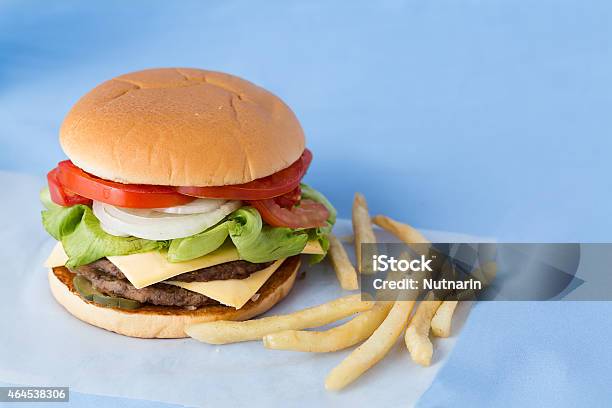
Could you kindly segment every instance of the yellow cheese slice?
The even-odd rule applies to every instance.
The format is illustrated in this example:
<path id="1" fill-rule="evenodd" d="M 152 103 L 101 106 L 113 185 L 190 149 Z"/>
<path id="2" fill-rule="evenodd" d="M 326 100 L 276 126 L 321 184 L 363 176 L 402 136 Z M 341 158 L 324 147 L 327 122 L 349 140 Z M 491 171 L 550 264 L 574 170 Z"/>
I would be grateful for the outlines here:
<path id="1" fill-rule="evenodd" d="M 156 251 L 120 256 L 111 256 L 107 258 L 120 269 L 129 281 L 138 289 L 166 280 L 178 275 L 195 270 L 209 267 L 228 262 L 235 261 L 240 259 L 236 248 L 229 241 L 210 254 L 192 260 L 183 262 L 168 262 L 165 252 Z M 58 243 L 45 263 L 46 267 L 64 266 L 68 258 L 63 249 L 62 244 Z M 309 241 L 301 253 L 308 254 L 322 254 L 323 251 L 318 241 Z"/>
<path id="2" fill-rule="evenodd" d="M 168 262 L 165 251 L 156 251 L 120 256 L 110 256 L 106 258 L 119 268 L 130 282 L 138 289 L 160 282 L 181 274 L 195 270 L 205 268 L 224 263 L 239 260 L 239 256 L 235 246 L 228 242 L 216 250 L 204 256 L 189 261 L 181 262 Z"/>
<path id="3" fill-rule="evenodd" d="M 324 254 L 323 248 L 321 246 L 319 242 L 320 241 L 314 240 L 309 240 L 301 253 L 303 254 L 322 255 Z"/>
<path id="4" fill-rule="evenodd" d="M 268 267 L 252 274 L 247 279 L 238 279 L 220 280 L 204 282 L 186 282 L 170 281 L 164 282 L 173 285 L 178 286 L 191 291 L 199 293 L 215 300 L 225 305 L 239 309 L 245 305 L 257 292 L 277 269 L 278 269 L 285 259 L 281 259 L 276 261 Z"/>

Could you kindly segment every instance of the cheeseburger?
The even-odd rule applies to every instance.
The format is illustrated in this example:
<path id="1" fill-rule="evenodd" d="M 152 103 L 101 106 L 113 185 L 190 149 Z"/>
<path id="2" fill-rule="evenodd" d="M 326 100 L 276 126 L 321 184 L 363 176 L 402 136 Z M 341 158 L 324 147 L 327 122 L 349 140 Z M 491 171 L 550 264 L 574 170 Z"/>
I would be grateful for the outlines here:
<path id="1" fill-rule="evenodd" d="M 249 319 L 268 310 L 288 294 L 296 278 L 301 254 L 309 254 L 311 263 L 322 260 L 328 248 L 328 235 L 335 221 L 335 210 L 321 193 L 301 182 L 314 156 L 305 146 L 304 133 L 292 110 L 273 94 L 236 76 L 204 70 L 169 68 L 146 70 L 123 75 L 102 83 L 80 99 L 65 118 L 60 131 L 60 144 L 68 158 L 47 174 L 48 187 L 41 191 L 42 223 L 47 232 L 58 241 L 46 263 L 51 293 L 69 313 L 92 325 L 129 336 L 147 338 L 185 338 L 184 326 L 197 322 Z"/>

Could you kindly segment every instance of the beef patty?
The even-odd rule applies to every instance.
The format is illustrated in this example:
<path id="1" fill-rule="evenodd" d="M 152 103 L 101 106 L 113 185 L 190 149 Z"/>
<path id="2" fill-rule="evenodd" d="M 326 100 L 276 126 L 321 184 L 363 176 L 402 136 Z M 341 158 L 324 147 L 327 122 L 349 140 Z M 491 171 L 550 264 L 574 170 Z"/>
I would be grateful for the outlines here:
<path id="1" fill-rule="evenodd" d="M 126 278 L 119 268 L 106 259 L 101 259 L 90 264 L 71 269 L 72 272 L 87 278 L 95 289 L 108 295 L 135 300 L 142 303 L 163 306 L 173 306 L 193 308 L 220 304 L 215 300 L 200 294 L 172 285 L 161 282 L 137 290 Z M 255 264 L 244 261 L 234 261 L 223 264 L 197 270 L 173 277 L 172 281 L 193 282 L 202 282 L 214 280 L 245 279 L 255 272 L 265 268 L 272 263 Z"/>
<path id="2" fill-rule="evenodd" d="M 241 279 L 245 279 L 253 273 L 266 268 L 274 262 L 260 263 L 251 263 L 246 261 L 238 260 L 200 269 L 175 276 L 170 280 L 182 282 L 204 282 L 216 280 Z M 107 259 L 103 258 L 87 265 L 118 279 L 127 279 L 119 268 Z"/>

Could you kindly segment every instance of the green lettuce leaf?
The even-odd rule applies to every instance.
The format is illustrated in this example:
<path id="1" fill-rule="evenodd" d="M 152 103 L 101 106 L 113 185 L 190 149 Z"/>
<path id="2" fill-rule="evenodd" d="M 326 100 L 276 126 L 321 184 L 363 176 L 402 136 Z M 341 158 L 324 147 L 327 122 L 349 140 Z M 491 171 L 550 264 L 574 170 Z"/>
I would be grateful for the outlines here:
<path id="1" fill-rule="evenodd" d="M 131 237 L 119 237 L 108 234 L 101 229 L 98 219 L 94 215 L 90 207 L 83 205 L 77 205 L 69 207 L 60 207 L 42 212 L 43 224 L 48 233 L 61 242 L 69 259 L 65 266 L 74 267 L 90 263 L 106 256 L 125 255 L 162 249 L 167 245 L 167 241 L 154 241 Z"/>
<path id="2" fill-rule="evenodd" d="M 228 223 L 230 236 L 240 255 L 241 259 L 255 263 L 261 263 L 284 258 L 300 254 L 306 245 L 308 239 L 308 235 L 305 231 L 295 230 L 288 228 L 283 228 L 264 226 L 259 213 L 255 208 L 249 207 L 243 207 L 230 215 Z"/>
<path id="3" fill-rule="evenodd" d="M 167 257 L 170 262 L 181 262 L 186 261 L 200 257 L 214 251 L 222 245 L 229 235 L 228 224 L 225 220 L 220 223 L 202 232 L 189 237 L 172 240 L 169 247 Z"/>
<path id="4" fill-rule="evenodd" d="M 61 241 L 63 237 L 68 235 L 73 232 L 82 218 L 84 211 L 84 205 L 76 205 L 71 207 L 58 207 L 46 211 L 42 211 L 42 220 L 43 226 L 49 234 L 59 241 Z"/>
<path id="5" fill-rule="evenodd" d="M 190 237 L 173 240 L 168 251 L 168 259 L 172 262 L 186 261 L 200 257 L 213 251 L 223 244 L 228 235 L 237 249 L 241 259 L 255 263 L 261 263 L 293 256 L 301 253 L 308 240 L 308 232 L 304 230 L 293 230 L 289 228 L 276 228 L 264 225 L 259 213 L 254 207 L 242 207 L 231 214 L 221 223 L 203 232 Z"/>
<path id="6" fill-rule="evenodd" d="M 238 248 L 242 258 L 251 262 L 258 263 L 271 261 L 301 254 L 308 241 L 308 234 L 301 231 L 293 230 L 290 228 L 272 227 L 264 225 L 258 239 L 257 245 L 250 247 Z"/>
<path id="7" fill-rule="evenodd" d="M 259 237 L 263 226 L 263 221 L 258 211 L 252 207 L 242 207 L 231 214 L 228 218 L 228 229 L 230 237 L 240 252 L 240 248 L 246 248 L 251 250 L 246 252 L 252 252 L 252 249 L 257 246 Z"/>

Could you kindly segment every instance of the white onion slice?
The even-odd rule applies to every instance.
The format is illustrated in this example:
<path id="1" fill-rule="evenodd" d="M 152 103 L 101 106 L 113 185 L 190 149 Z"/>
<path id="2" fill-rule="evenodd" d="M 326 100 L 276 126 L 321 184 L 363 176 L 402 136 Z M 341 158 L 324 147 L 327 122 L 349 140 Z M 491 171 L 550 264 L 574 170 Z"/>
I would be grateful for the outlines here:
<path id="1" fill-rule="evenodd" d="M 101 222 L 100 221 L 100 226 L 104 232 L 111 235 L 121 237 L 127 237 L 130 235 L 119 231 L 117 231 L 109 227 L 105 224 Z"/>
<path id="2" fill-rule="evenodd" d="M 170 214 L 162 213 L 148 209 L 130 209 L 112 206 L 95 200 L 93 206 L 94 215 L 99 219 L 104 230 L 114 235 L 118 234 L 153 240 L 163 240 L 187 237 L 200 232 L 214 225 L 241 206 L 241 201 L 229 201 L 209 212 L 197 214 Z"/>
<path id="3" fill-rule="evenodd" d="M 193 201 L 183 205 L 173 206 L 175 207 L 160 208 L 152 209 L 155 211 L 164 213 L 179 214 L 190 214 L 205 213 L 210 212 L 216 209 L 221 207 L 228 200 L 220 199 L 214 199 L 198 198 Z"/>

